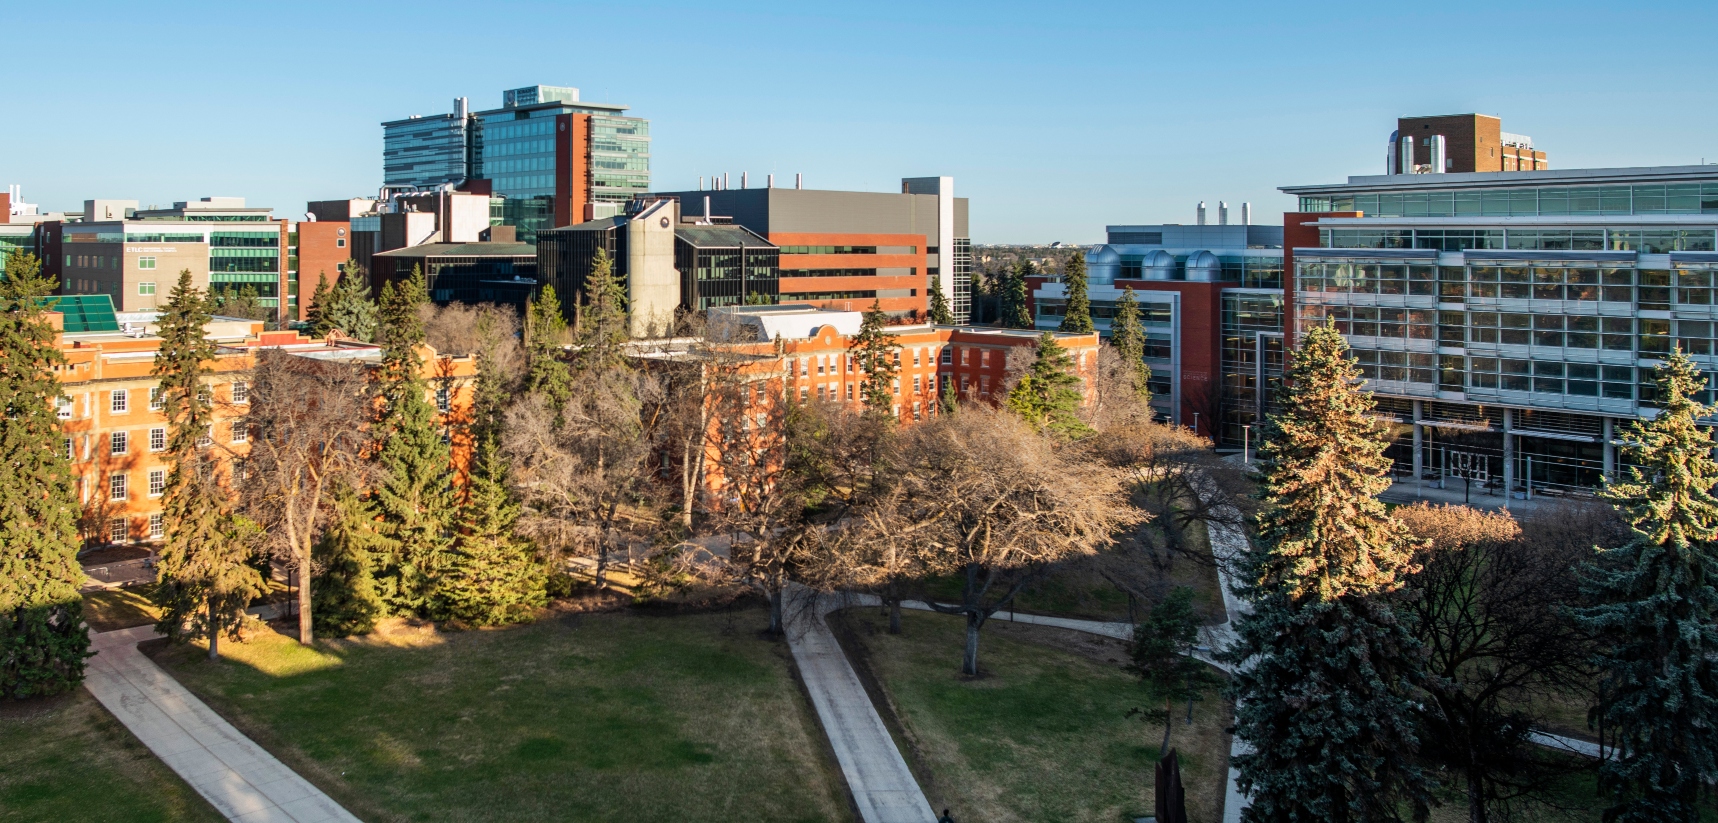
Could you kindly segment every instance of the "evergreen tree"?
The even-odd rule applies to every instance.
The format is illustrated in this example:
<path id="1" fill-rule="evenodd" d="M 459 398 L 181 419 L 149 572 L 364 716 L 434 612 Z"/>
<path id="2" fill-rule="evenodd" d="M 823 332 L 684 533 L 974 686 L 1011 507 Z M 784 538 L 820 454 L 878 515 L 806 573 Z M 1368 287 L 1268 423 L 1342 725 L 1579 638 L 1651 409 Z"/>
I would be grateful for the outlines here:
<path id="1" fill-rule="evenodd" d="M 591 371 L 625 366 L 623 347 L 630 338 L 630 327 L 625 286 L 614 273 L 612 260 L 604 249 L 599 248 L 592 263 L 592 269 L 585 283 L 585 300 L 578 331 L 578 364 L 582 370 Z"/>
<path id="2" fill-rule="evenodd" d="M 1037 273 L 1034 264 L 1029 260 L 1021 259 L 1009 272 L 1001 285 L 1001 292 L 999 300 L 1000 325 L 1009 328 L 1033 329 L 1034 325 L 1028 306 L 1029 292 L 1026 277 Z"/>
<path id="3" fill-rule="evenodd" d="M 53 367 L 65 363 L 48 312 L 53 282 L 40 277 L 40 261 L 33 255 L 16 250 L 8 256 L 0 286 L 0 699 L 56 694 L 73 688 L 82 680 L 89 641 L 82 623 L 82 570 L 75 559 L 79 545 L 76 523 L 78 508 L 73 475 L 67 462 L 55 406 L 62 394 Z"/>
<path id="4" fill-rule="evenodd" d="M 863 376 L 861 388 L 862 400 L 868 412 L 892 416 L 895 396 L 894 381 L 899 371 L 899 345 L 894 335 L 887 331 L 887 314 L 880 308 L 880 301 L 874 301 L 873 306 L 864 313 L 860 333 L 849 343 L 849 350 Z"/>
<path id="5" fill-rule="evenodd" d="M 1143 402 L 1149 402 L 1151 397 L 1149 385 L 1150 368 L 1144 360 L 1146 336 L 1140 320 L 1140 314 L 1137 301 L 1131 287 L 1124 287 L 1121 297 L 1117 299 L 1115 315 L 1112 321 L 1111 342 L 1117 354 L 1127 365 L 1132 375 L 1133 389 Z"/>
<path id="6" fill-rule="evenodd" d="M 507 466 L 493 437 L 481 442 L 475 470 L 471 476 L 465 504 L 461 507 L 450 572 L 441 583 L 440 605 L 443 615 L 480 626 L 527 621 L 546 603 L 546 568 L 537 558 L 531 545 L 517 536 L 513 528 L 521 509 L 508 492 L 506 480 Z"/>
<path id="7" fill-rule="evenodd" d="M 307 330 L 310 335 L 317 338 L 325 338 L 333 326 L 324 315 L 330 298 L 328 281 L 325 274 L 320 274 L 318 283 L 314 292 L 309 306 L 306 311 L 306 320 Z"/>
<path id="8" fill-rule="evenodd" d="M 1062 333 L 1091 333 L 1096 329 L 1092 323 L 1088 293 L 1088 275 L 1084 254 L 1076 250 L 1066 261 L 1062 278 L 1066 296 L 1066 312 L 1059 328 Z"/>
<path id="9" fill-rule="evenodd" d="M 343 488 L 334 494 L 334 505 L 325 530 L 313 549 L 314 563 L 321 571 L 312 590 L 314 631 L 320 636 L 345 637 L 369 633 L 386 610 L 374 576 L 380 542 L 377 537 L 376 513 L 362 496 L 350 488 Z"/>
<path id="10" fill-rule="evenodd" d="M 1333 325 L 1311 329 L 1292 359 L 1280 413 L 1272 418 L 1263 453 L 1264 510 L 1259 517 L 1257 549 L 1245 559 L 1240 591 L 1254 606 L 1238 623 L 1238 643 L 1224 654 L 1237 667 L 1230 693 L 1237 700 L 1236 733 L 1252 750 L 1233 759 L 1241 790 L 1251 797 L 1245 821 L 1394 820 L 1406 809 L 1424 810 L 1428 801 L 1428 782 L 1415 765 L 1414 684 L 1420 680 L 1421 651 L 1388 598 L 1412 568 L 1413 540 L 1375 497 L 1389 485 L 1388 432 L 1371 417 L 1372 397 L 1360 390 L 1360 373 Z"/>
<path id="11" fill-rule="evenodd" d="M 928 295 L 929 301 L 929 321 L 938 325 L 953 325 L 956 321 L 950 308 L 948 300 L 941 287 L 941 281 L 939 276 L 931 276 Z"/>
<path id="12" fill-rule="evenodd" d="M 476 321 L 479 342 L 477 354 L 477 377 L 474 385 L 472 415 L 470 430 L 472 443 L 481 443 L 487 438 L 494 438 L 499 441 L 506 411 L 511 399 L 513 389 L 512 382 L 499 363 L 500 351 L 503 346 L 510 345 L 511 341 L 503 337 L 492 314 L 484 312 Z"/>
<path id="13" fill-rule="evenodd" d="M 1065 436 L 1076 437 L 1089 432 L 1091 428 L 1077 415 L 1083 400 L 1081 392 L 1082 380 L 1074 373 L 1075 365 L 1071 356 L 1056 341 L 1051 333 L 1045 332 L 1039 338 L 1034 359 L 1028 371 L 1010 391 L 1006 403 L 1008 408 L 1039 429 L 1046 429 Z"/>
<path id="14" fill-rule="evenodd" d="M 566 334 L 566 323 L 562 313 L 558 297 L 552 285 L 544 284 L 538 297 L 528 305 L 525 339 L 527 359 L 526 390 L 540 394 L 548 405 L 557 410 L 557 417 L 572 394 L 572 378 L 570 368 L 562 355 L 562 347 Z"/>
<path id="15" fill-rule="evenodd" d="M 418 310 L 427 300 L 422 273 L 416 266 L 408 279 L 384 286 L 380 316 L 382 414 L 375 428 L 380 445 L 375 459 L 383 477 L 372 498 L 380 520 L 379 531 L 387 540 L 381 553 L 377 581 L 384 599 L 395 613 L 427 613 L 433 608 L 434 584 L 445 566 L 451 520 L 456 510 L 451 451 L 434 408 L 426 398 L 427 388 L 418 349 L 424 342 L 424 326 Z"/>
<path id="16" fill-rule="evenodd" d="M 1597 711 L 1616 746 L 1615 754 L 1600 765 L 1601 785 L 1615 800 L 1604 819 L 1621 823 L 1701 820 L 1700 785 L 1718 775 L 1718 576 L 1718 501 L 1712 494 L 1718 475 L 1712 433 L 1696 423 L 1716 411 L 1696 400 L 1707 384 L 1695 366 L 1679 349 L 1655 370 L 1661 413 L 1649 423 L 1635 423 L 1626 436 L 1633 459 L 1629 479 L 1608 488 L 1604 494 L 1630 521 L 1634 539 L 1620 548 L 1603 551 L 1584 582 L 1597 604 L 1582 613 L 1583 621 L 1603 642 L 1601 691 L 1606 701 Z"/>
<path id="17" fill-rule="evenodd" d="M 331 289 L 321 314 L 322 321 L 330 328 L 338 329 L 347 336 L 367 342 L 373 342 L 376 338 L 377 326 L 377 309 L 371 299 L 368 279 L 362 267 L 355 263 L 347 263 L 336 285 Z"/>
<path id="18" fill-rule="evenodd" d="M 249 562 L 253 554 L 247 543 L 254 529 L 232 512 L 232 501 L 214 478 L 212 457 L 205 452 L 203 440 L 211 432 L 213 421 L 211 401 L 204 383 L 216 351 L 204 328 L 212 318 L 210 302 L 192 283 L 190 271 L 183 270 L 157 325 L 161 343 L 154 362 L 154 374 L 160 378 L 160 398 L 169 429 L 167 458 L 170 468 L 162 503 L 165 532 L 154 599 L 163 608 L 158 628 L 174 640 L 185 640 L 188 632 L 206 637 L 211 660 L 218 656 L 218 641 L 222 634 L 236 635 L 246 605 L 263 591 L 262 575 Z"/>
<path id="19" fill-rule="evenodd" d="M 1174 587 L 1163 601 L 1154 604 L 1147 619 L 1136 627 L 1129 669 L 1138 676 L 1153 699 L 1164 701 L 1163 709 L 1134 709 L 1130 714 L 1165 722 L 1159 757 L 1167 755 L 1171 735 L 1173 710 L 1176 703 L 1201 700 L 1206 692 L 1220 683 L 1220 679 L 1204 662 L 1192 656 L 1201 622 L 1192 605 L 1193 589 L 1186 587 Z"/>

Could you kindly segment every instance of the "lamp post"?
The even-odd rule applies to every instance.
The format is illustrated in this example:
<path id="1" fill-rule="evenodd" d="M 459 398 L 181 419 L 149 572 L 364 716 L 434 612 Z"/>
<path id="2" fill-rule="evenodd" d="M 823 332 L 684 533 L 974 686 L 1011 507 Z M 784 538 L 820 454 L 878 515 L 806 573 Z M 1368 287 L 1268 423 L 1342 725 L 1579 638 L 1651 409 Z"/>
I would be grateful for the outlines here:
<path id="1" fill-rule="evenodd" d="M 1195 411 L 1193 414 L 1193 432 L 1196 436 L 1198 433 L 1198 424 L 1199 412 Z"/>
<path id="2" fill-rule="evenodd" d="M 1250 424 L 1243 424 L 1243 463 L 1250 466 Z"/>

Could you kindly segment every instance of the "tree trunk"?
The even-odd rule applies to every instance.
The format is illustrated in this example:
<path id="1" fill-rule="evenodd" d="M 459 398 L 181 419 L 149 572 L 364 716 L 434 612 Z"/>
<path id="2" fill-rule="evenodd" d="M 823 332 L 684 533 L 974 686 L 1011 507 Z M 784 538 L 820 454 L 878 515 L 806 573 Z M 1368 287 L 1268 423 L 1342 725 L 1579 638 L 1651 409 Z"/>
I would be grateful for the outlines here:
<path id="1" fill-rule="evenodd" d="M 889 600 L 889 619 L 888 632 L 894 635 L 898 635 L 902 634 L 901 618 L 901 598 L 896 597 Z"/>
<path id="2" fill-rule="evenodd" d="M 783 634 L 783 589 L 777 588 L 770 592 L 769 597 L 770 608 L 769 617 L 769 633 L 774 636 L 779 636 Z"/>
<path id="3" fill-rule="evenodd" d="M 209 640 L 208 659 L 212 661 L 218 659 L 218 643 L 220 630 L 215 603 L 215 597 L 211 596 L 207 600 L 207 615 L 209 627 L 208 642 Z"/>
<path id="4" fill-rule="evenodd" d="M 966 639 L 962 669 L 963 674 L 969 676 L 978 676 L 978 658 L 979 632 L 983 621 L 977 611 L 967 611 Z"/>
<path id="5" fill-rule="evenodd" d="M 1488 818 L 1480 779 L 1476 769 L 1470 766 L 1466 776 L 1470 823 L 1487 823 Z"/>
<path id="6" fill-rule="evenodd" d="M 605 589 L 607 584 L 606 575 L 608 554 L 607 533 L 606 527 L 599 541 L 595 574 L 595 584 L 598 589 Z"/>
<path id="7" fill-rule="evenodd" d="M 311 550 L 307 545 L 301 553 L 298 572 L 299 581 L 297 601 L 300 643 L 304 645 L 311 645 L 313 640 L 311 597 Z"/>

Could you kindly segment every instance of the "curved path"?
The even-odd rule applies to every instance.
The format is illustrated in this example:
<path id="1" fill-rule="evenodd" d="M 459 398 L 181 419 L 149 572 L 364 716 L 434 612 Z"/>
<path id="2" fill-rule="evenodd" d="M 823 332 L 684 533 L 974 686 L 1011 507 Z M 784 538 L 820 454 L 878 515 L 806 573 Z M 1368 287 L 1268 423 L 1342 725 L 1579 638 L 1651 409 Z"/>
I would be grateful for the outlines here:
<path id="1" fill-rule="evenodd" d="M 229 820 L 238 823 L 360 823 L 358 819 L 229 724 L 138 650 L 135 644 L 157 637 L 153 625 L 92 635 L 91 648 L 97 653 L 87 666 L 84 686 L 143 743 Z"/>

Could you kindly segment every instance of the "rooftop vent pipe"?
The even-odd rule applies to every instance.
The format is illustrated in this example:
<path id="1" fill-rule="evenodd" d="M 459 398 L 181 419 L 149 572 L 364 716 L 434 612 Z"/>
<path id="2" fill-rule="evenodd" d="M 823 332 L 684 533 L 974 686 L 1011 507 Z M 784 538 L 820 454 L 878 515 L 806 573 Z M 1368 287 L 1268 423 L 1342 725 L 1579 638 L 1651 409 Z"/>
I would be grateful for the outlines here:
<path id="1" fill-rule="evenodd" d="M 795 178 L 795 189 L 802 189 L 802 173 L 796 173 Z"/>
<path id="2" fill-rule="evenodd" d="M 1197 206 L 1196 211 L 1196 225 L 1203 226 L 1207 224 L 1207 216 L 1206 205 L 1204 201 L 1200 201 Z"/>
<path id="3" fill-rule="evenodd" d="M 1250 210 L 1251 212 L 1250 202 L 1243 202 L 1241 209 L 1241 225 L 1250 225 Z"/>
<path id="4" fill-rule="evenodd" d="M 1218 225 L 1228 225 L 1228 207 L 1226 201 L 1220 201 L 1218 211 Z"/>

